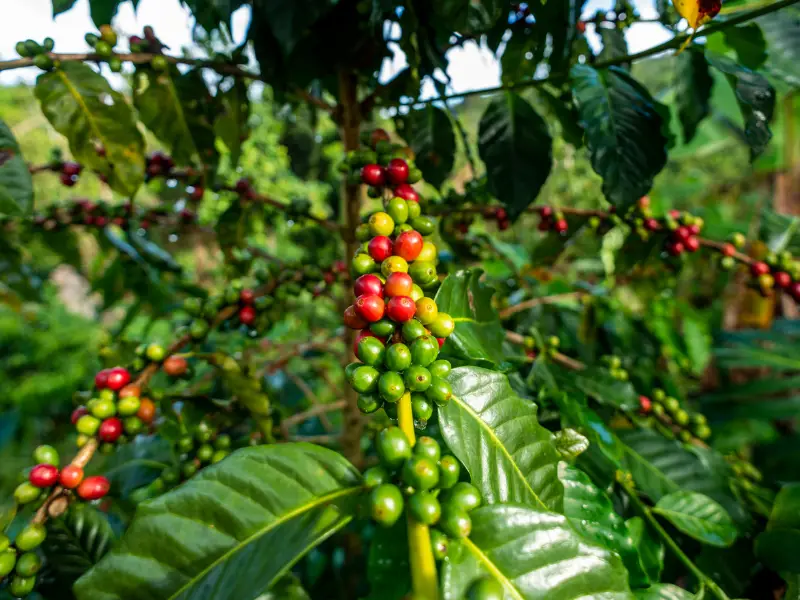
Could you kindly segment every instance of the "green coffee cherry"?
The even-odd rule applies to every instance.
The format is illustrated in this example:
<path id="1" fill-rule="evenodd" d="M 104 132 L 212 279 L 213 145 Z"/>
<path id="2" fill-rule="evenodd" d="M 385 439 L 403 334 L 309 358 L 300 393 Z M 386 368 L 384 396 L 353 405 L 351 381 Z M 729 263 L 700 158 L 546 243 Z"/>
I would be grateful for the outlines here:
<path id="1" fill-rule="evenodd" d="M 437 360 L 427 367 L 428 368 L 432 376 L 443 378 L 447 377 L 451 370 L 451 365 L 449 361 L 445 360 Z M 438 341 L 437 343 L 437 350 L 438 348 Z"/>
<path id="2" fill-rule="evenodd" d="M 441 454 L 441 449 L 439 443 L 431 437 L 427 436 L 421 436 L 417 441 L 413 449 L 414 455 L 421 456 L 431 459 L 435 462 L 439 461 Z"/>
<path id="3" fill-rule="evenodd" d="M 438 464 L 439 472 L 439 487 L 442 489 L 449 489 L 456 485 L 458 482 L 460 474 L 460 464 L 454 456 L 450 455 L 446 455 L 441 457 Z"/>
<path id="4" fill-rule="evenodd" d="M 465 482 L 459 482 L 454 485 L 445 496 L 444 503 L 459 509 L 469 512 L 479 507 L 482 501 L 480 493 L 476 487 L 469 483 Z"/>
<path id="5" fill-rule="evenodd" d="M 352 380 L 351 384 L 354 390 L 359 393 L 369 393 L 373 392 L 377 389 L 380 373 L 374 367 L 368 366 L 360 366 L 353 374 Z"/>
<path id="6" fill-rule="evenodd" d="M 35 549 L 37 547 L 43 542 L 46 537 L 46 530 L 43 524 L 31 523 L 20 532 L 15 540 L 15 544 L 18 549 L 24 552 L 28 552 Z"/>
<path id="7" fill-rule="evenodd" d="M 432 417 L 434 408 L 432 403 L 422 394 L 415 393 L 411 394 L 412 414 L 415 420 L 425 423 Z"/>
<path id="8" fill-rule="evenodd" d="M 394 343 L 386 350 L 385 361 L 386 367 L 390 370 L 399 372 L 404 371 L 410 367 L 412 363 L 412 353 L 407 345 L 400 343 Z"/>
<path id="9" fill-rule="evenodd" d="M 452 395 L 452 387 L 448 381 L 439 377 L 431 377 L 431 382 L 425 393 L 427 397 L 438 405 L 442 406 L 448 403 Z"/>
<path id="10" fill-rule="evenodd" d="M 432 378 L 430 372 L 424 367 L 414 364 L 405 371 L 404 378 L 405 387 L 413 392 L 424 392 L 430 387 Z"/>
<path id="11" fill-rule="evenodd" d="M 413 343 L 414 340 L 426 334 L 426 330 L 424 325 L 416 319 L 412 319 L 404 324 L 402 330 L 402 334 L 405 341 Z"/>
<path id="12" fill-rule="evenodd" d="M 58 467 L 60 463 L 60 459 L 58 451 L 53 446 L 47 445 L 39 445 L 34 451 L 33 456 L 35 464 L 49 464 Z"/>
<path id="13" fill-rule="evenodd" d="M 450 537 L 456 539 L 461 539 L 469 536 L 471 530 L 472 524 L 468 515 L 465 511 L 452 506 L 442 506 L 442 513 L 437 525 L 441 530 Z"/>
<path id="14" fill-rule="evenodd" d="M 390 527 L 398 520 L 402 513 L 404 505 L 403 495 L 398 488 L 391 484 L 381 484 L 372 490 L 370 494 L 370 513 L 373 519 L 379 524 L 386 527 Z"/>
<path id="15" fill-rule="evenodd" d="M 430 535 L 431 543 L 435 560 L 442 560 L 446 557 L 449 547 L 449 540 L 445 534 L 437 529 L 430 529 Z"/>
<path id="16" fill-rule="evenodd" d="M 439 348 L 437 340 L 431 336 L 424 335 L 415 339 L 410 346 L 411 358 L 414 365 L 426 367 L 434 362 L 438 356 Z"/>
<path id="17" fill-rule="evenodd" d="M 0 579 L 1 579 L 11 573 L 14 569 L 17 558 L 16 551 L 12 548 L 10 548 L 0 553 Z"/>
<path id="18" fill-rule="evenodd" d="M 505 594 L 502 584 L 492 577 L 488 576 L 484 576 L 471 584 L 467 592 L 466 600 L 504 600 Z"/>
<path id="19" fill-rule="evenodd" d="M 12 596 L 19 598 L 26 596 L 32 592 L 35 586 L 36 581 L 35 577 L 26 577 L 14 576 L 12 579 L 8 589 Z"/>
<path id="20" fill-rule="evenodd" d="M 375 412 L 381 408 L 383 404 L 381 398 L 374 394 L 360 394 L 357 401 L 357 405 L 360 411 L 364 414 L 370 414 Z"/>
<path id="21" fill-rule="evenodd" d="M 16 570 L 17 574 L 23 577 L 30 577 L 36 574 L 40 569 L 42 565 L 42 562 L 39 556 L 34 552 L 25 552 L 17 559 Z"/>
<path id="22" fill-rule="evenodd" d="M 389 469 L 396 469 L 404 464 L 404 462 L 411 457 L 412 451 L 410 443 L 404 432 L 398 427 L 391 426 L 378 433 L 375 444 L 376 451 L 382 463 Z"/>
<path id="23" fill-rule="evenodd" d="M 415 520 L 426 525 L 433 525 L 438 522 L 441 515 L 441 507 L 437 499 L 432 493 L 425 491 L 420 491 L 415 493 L 409 498 L 408 503 L 409 512 Z"/>
<path id="24" fill-rule="evenodd" d="M 389 483 L 391 479 L 387 470 L 379 465 L 366 470 L 363 475 L 365 486 L 370 489 L 386 483 Z"/>
<path id="25" fill-rule="evenodd" d="M 387 371 L 380 376 L 378 387 L 379 392 L 381 397 L 388 402 L 396 402 L 402 397 L 406 390 L 403 379 L 399 373 L 392 371 Z"/>

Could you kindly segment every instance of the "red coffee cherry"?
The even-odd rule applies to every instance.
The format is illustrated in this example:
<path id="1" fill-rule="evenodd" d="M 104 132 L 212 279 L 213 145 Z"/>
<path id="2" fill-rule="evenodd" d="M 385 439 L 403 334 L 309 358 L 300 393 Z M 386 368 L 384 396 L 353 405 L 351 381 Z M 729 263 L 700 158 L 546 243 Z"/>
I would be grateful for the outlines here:
<path id="1" fill-rule="evenodd" d="M 167 375 L 171 377 L 179 377 L 184 375 L 188 369 L 188 363 L 185 358 L 173 355 L 166 358 L 163 363 L 162 368 Z"/>
<path id="2" fill-rule="evenodd" d="M 72 413 L 71 418 L 71 422 L 74 426 L 80 418 L 85 415 L 89 414 L 89 410 L 84 406 L 78 406 Z"/>
<path id="3" fill-rule="evenodd" d="M 243 289 L 240 293 L 240 302 L 244 304 L 249 305 L 253 304 L 255 297 L 255 292 L 250 289 Z"/>
<path id="4" fill-rule="evenodd" d="M 112 369 L 103 369 L 96 374 L 95 379 L 95 387 L 98 389 L 105 389 L 108 385 L 108 377 Z"/>
<path id="5" fill-rule="evenodd" d="M 354 284 L 354 295 L 357 297 L 364 295 L 375 295 L 382 298 L 384 294 L 384 286 L 380 279 L 375 275 L 371 274 L 367 274 L 359 277 Z"/>
<path id="6" fill-rule="evenodd" d="M 357 314 L 354 306 L 350 305 L 344 312 L 344 322 L 347 327 L 351 329 L 358 330 L 363 329 L 368 326 L 368 322 Z"/>
<path id="7" fill-rule="evenodd" d="M 388 133 L 382 128 L 378 128 L 373 131 L 370 135 L 370 146 L 375 148 L 380 141 L 390 141 L 390 137 Z"/>
<path id="8" fill-rule="evenodd" d="M 122 367 L 115 367 L 109 370 L 107 381 L 107 387 L 114 391 L 118 391 L 129 383 L 131 379 L 129 371 Z"/>
<path id="9" fill-rule="evenodd" d="M 83 469 L 74 465 L 68 465 L 63 468 L 59 476 L 59 482 L 62 487 L 69 489 L 73 489 L 79 485 L 83 479 L 84 475 Z"/>
<path id="10" fill-rule="evenodd" d="M 376 164 L 369 164 L 362 167 L 361 174 L 362 183 L 375 187 L 384 185 L 386 178 L 384 168 Z"/>
<path id="11" fill-rule="evenodd" d="M 59 471 L 57 467 L 47 464 L 41 464 L 34 467 L 29 474 L 29 479 L 30 483 L 38 488 L 47 488 L 55 485 L 58 479 Z"/>
<path id="12" fill-rule="evenodd" d="M 115 417 L 111 417 L 103 421 L 100 426 L 98 432 L 98 436 L 101 441 L 112 443 L 117 441 L 123 432 L 123 425 L 121 420 Z"/>
<path id="13" fill-rule="evenodd" d="M 375 322 L 379 320 L 383 317 L 385 310 L 385 304 L 383 299 L 376 295 L 363 295 L 358 297 L 354 305 L 357 314 L 368 322 Z"/>
<path id="14" fill-rule="evenodd" d="M 651 399 L 643 395 L 640 395 L 639 398 L 640 405 L 640 409 L 642 413 L 647 414 L 651 412 L 652 408 L 652 403 Z"/>
<path id="15" fill-rule="evenodd" d="M 77 493 L 79 497 L 85 500 L 96 500 L 105 496 L 108 492 L 110 488 L 110 482 L 105 476 L 93 476 L 85 479 L 80 483 L 77 489 Z"/>
<path id="16" fill-rule="evenodd" d="M 691 232 L 689 228 L 685 226 L 679 226 L 675 232 L 675 236 L 678 241 L 684 242 L 691 236 Z"/>
<path id="17" fill-rule="evenodd" d="M 397 185 L 406 183 L 409 175 L 409 168 L 408 163 L 404 160 L 399 158 L 391 159 L 386 169 L 386 174 L 390 183 Z"/>
<path id="18" fill-rule="evenodd" d="M 752 264 L 751 267 L 751 272 L 753 276 L 757 277 L 761 275 L 768 274 L 770 270 L 769 266 L 764 262 L 759 261 Z"/>
<path id="19" fill-rule="evenodd" d="M 684 244 L 678 241 L 673 243 L 667 244 L 667 251 L 670 255 L 674 256 L 678 256 L 683 253 L 684 249 Z"/>
<path id="20" fill-rule="evenodd" d="M 694 236 L 690 236 L 684 243 L 685 249 L 689 252 L 695 252 L 699 249 L 700 245 L 698 238 Z"/>
<path id="21" fill-rule="evenodd" d="M 81 173 L 82 167 L 79 163 L 68 161 L 63 163 L 61 171 L 63 175 L 72 176 L 77 176 Z"/>
<path id="22" fill-rule="evenodd" d="M 416 311 L 416 306 L 414 302 L 410 297 L 404 296 L 395 296 L 390 299 L 387 305 L 386 312 L 390 320 L 397 322 L 404 323 L 412 319 Z"/>
<path id="23" fill-rule="evenodd" d="M 725 243 L 727 244 L 724 244 L 721 251 L 724 256 L 728 257 L 732 256 L 736 253 L 736 249 L 734 245 L 729 243 Z"/>
<path id="24" fill-rule="evenodd" d="M 553 213 L 553 211 L 552 207 L 548 206 L 542 206 L 539 210 L 539 212 L 540 216 L 544 219 L 548 219 L 552 217 Z"/>
<path id="25" fill-rule="evenodd" d="M 241 323 L 245 325 L 251 325 L 255 322 L 256 316 L 256 310 L 251 306 L 243 306 L 239 311 L 238 316 Z"/>
<path id="26" fill-rule="evenodd" d="M 377 236 L 372 238 L 368 244 L 368 251 L 370 256 L 377 262 L 381 262 L 390 256 L 392 256 L 393 250 L 393 244 L 389 237 L 385 236 Z"/>
<path id="27" fill-rule="evenodd" d="M 645 227 L 650 231 L 654 231 L 658 230 L 660 226 L 657 220 L 653 218 L 649 218 L 645 220 Z"/>
<path id="28" fill-rule="evenodd" d="M 386 295 L 390 297 L 401 296 L 410 296 L 413 289 L 413 279 L 409 274 L 400 272 L 395 272 L 390 274 L 386 281 L 384 288 Z"/>
<path id="29" fill-rule="evenodd" d="M 568 224 L 566 220 L 564 219 L 560 219 L 555 222 L 554 229 L 560 234 L 566 232 L 568 229 Z"/>
<path id="30" fill-rule="evenodd" d="M 775 283 L 779 288 L 786 289 L 791 285 L 792 281 L 791 276 L 787 273 L 782 271 L 774 274 L 774 279 Z"/>
<path id="31" fill-rule="evenodd" d="M 419 255 L 422 249 L 424 242 L 422 235 L 418 232 L 413 230 L 401 233 L 396 239 L 394 245 L 394 254 L 403 258 L 408 262 L 414 261 Z"/>
<path id="32" fill-rule="evenodd" d="M 406 183 L 403 183 L 395 187 L 394 191 L 394 195 L 398 197 L 402 198 L 408 201 L 412 201 L 419 202 L 420 198 L 416 190 L 410 185 Z"/>

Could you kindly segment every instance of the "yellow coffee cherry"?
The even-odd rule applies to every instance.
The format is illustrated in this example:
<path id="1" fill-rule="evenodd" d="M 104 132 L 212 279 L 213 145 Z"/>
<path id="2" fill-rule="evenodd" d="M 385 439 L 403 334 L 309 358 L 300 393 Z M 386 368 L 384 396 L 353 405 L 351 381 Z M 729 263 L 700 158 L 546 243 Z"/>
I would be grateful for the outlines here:
<path id="1" fill-rule="evenodd" d="M 373 236 L 390 236 L 395 228 L 394 220 L 385 212 L 376 212 L 371 215 L 368 221 L 370 232 Z"/>
<path id="2" fill-rule="evenodd" d="M 436 247 L 433 243 L 429 242 L 424 242 L 419 256 L 414 260 L 419 261 L 436 263 L 438 258 L 438 252 Z"/>
<path id="3" fill-rule="evenodd" d="M 412 289 L 411 296 L 410 296 L 415 303 L 424 297 L 424 292 L 420 286 L 416 284 L 413 284 Z"/>
<path id="4" fill-rule="evenodd" d="M 408 273 L 408 264 L 406 260 L 399 256 L 391 256 L 384 260 L 381 265 L 381 272 L 386 278 L 392 273 L 397 272 Z"/>
<path id="5" fill-rule="evenodd" d="M 454 331 L 455 323 L 452 317 L 448 313 L 439 312 L 435 319 L 428 326 L 428 327 L 433 335 L 440 338 L 447 337 Z"/>
<path id="6" fill-rule="evenodd" d="M 424 325 L 428 325 L 434 322 L 438 314 L 438 308 L 435 301 L 432 298 L 424 297 L 416 301 L 416 318 L 421 321 Z"/>

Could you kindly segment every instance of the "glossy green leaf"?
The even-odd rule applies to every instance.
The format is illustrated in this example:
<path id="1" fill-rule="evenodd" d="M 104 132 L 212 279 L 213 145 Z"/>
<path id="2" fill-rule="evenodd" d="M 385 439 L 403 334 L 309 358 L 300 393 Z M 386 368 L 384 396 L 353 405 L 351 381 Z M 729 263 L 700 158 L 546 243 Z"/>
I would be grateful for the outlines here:
<path id="1" fill-rule="evenodd" d="M 632 384 L 627 381 L 620 381 L 612 377 L 608 369 L 600 367 L 590 367 L 582 371 L 570 373 L 571 383 L 577 388 L 600 403 L 629 411 L 638 409 L 639 405 L 638 395 Z"/>
<path id="2" fill-rule="evenodd" d="M 645 572 L 651 581 L 657 581 L 661 578 L 661 574 L 664 567 L 665 553 L 665 548 L 663 542 L 653 533 L 652 529 L 647 526 L 642 517 L 636 517 L 629 518 L 626 522 L 633 544 L 639 554 L 641 564 Z"/>
<path id="3" fill-rule="evenodd" d="M 58 15 L 67 11 L 70 10 L 77 1 L 78 0 L 52 0 L 52 13 L 54 18 Z"/>
<path id="4" fill-rule="evenodd" d="M 527 101 L 513 92 L 506 92 L 497 96 L 487 107 L 481 119 L 479 127 L 478 146 L 480 157 L 485 164 L 489 190 L 503 203 L 511 219 L 515 219 L 534 201 L 549 175 L 552 165 L 552 140 L 546 123 Z"/>
<path id="5" fill-rule="evenodd" d="M 642 587 L 648 585 L 649 579 L 643 568 L 639 553 L 625 521 L 617 514 L 609 497 L 595 485 L 587 475 L 577 468 L 561 466 L 560 478 L 564 486 L 565 493 L 564 502 L 564 514 L 578 533 L 588 541 L 619 554 L 628 572 L 630 587 Z"/>
<path id="6" fill-rule="evenodd" d="M 783 573 L 800 574 L 800 484 L 793 483 L 784 486 L 779 492 L 772 509 L 766 531 L 760 534 L 756 540 L 755 548 L 756 554 L 765 564 L 775 571 Z"/>
<path id="7" fill-rule="evenodd" d="M 724 74 L 733 89 L 745 123 L 744 135 L 751 150 L 751 158 L 755 158 L 763 152 L 773 136 L 769 124 L 773 116 L 776 100 L 776 91 L 765 77 L 737 64 L 729 58 L 718 56 L 709 56 L 709 63 Z"/>
<path id="8" fill-rule="evenodd" d="M 757 24 L 761 29 L 768 46 L 768 57 L 766 63 L 762 68 L 772 76 L 779 78 L 794 88 L 800 87 L 800 9 L 795 5 L 785 7 L 781 10 L 764 16 L 757 19 Z M 749 64 L 744 66 L 752 68 Z"/>
<path id="9" fill-rule="evenodd" d="M 28 214 L 32 208 L 33 202 L 33 195 L 32 178 L 18 144 L 11 130 L 4 121 L 0 119 L 0 215 L 7 215 L 18 216 Z"/>
<path id="10" fill-rule="evenodd" d="M 576 458 L 589 447 L 589 443 L 588 439 L 573 429 L 567 428 L 555 433 L 554 441 L 559 452 L 564 459 L 569 460 L 573 460 Z"/>
<path id="11" fill-rule="evenodd" d="M 41 104 L 42 111 L 56 130 L 67 138 L 72 154 L 86 169 L 96 171 L 104 175 L 113 189 L 125 195 L 132 195 L 144 181 L 144 141 L 137 127 L 134 112 L 120 93 L 113 90 L 103 77 L 86 64 L 75 62 L 66 62 L 59 69 L 39 75 L 34 93 Z M 98 153 L 98 149 L 104 149 L 103 157 Z"/>
<path id="12" fill-rule="evenodd" d="M 339 0 L 257 0 L 256 4 L 261 13 L 262 17 L 268 25 L 278 44 L 280 50 L 285 57 L 289 56 L 314 23 L 323 17 L 337 4 Z"/>
<path id="13" fill-rule="evenodd" d="M 453 397 L 447 405 L 439 409 L 439 422 L 443 436 L 453 454 L 462 462 L 470 474 L 472 483 L 480 489 L 486 503 L 516 502 L 544 509 L 562 511 L 564 488 L 558 478 L 557 465 L 561 457 L 554 442 L 553 435 L 538 423 L 536 405 L 531 401 L 520 398 L 512 389 L 505 375 L 477 367 L 460 367 L 452 370 L 448 378 L 453 387 Z"/>
<path id="14" fill-rule="evenodd" d="M 499 365 L 514 356 L 521 356 L 518 348 L 504 348 L 505 332 L 491 301 L 494 290 L 481 281 L 482 271 L 477 269 L 459 271 L 448 276 L 439 288 L 435 298 L 439 310 L 452 316 L 456 325 L 455 331 L 448 339 L 444 349 L 447 354 L 470 361 L 475 364 Z"/>
<path id="15" fill-rule="evenodd" d="M 430 104 L 419 110 L 413 110 L 401 121 L 404 126 L 401 132 L 415 155 L 415 164 L 421 169 L 425 181 L 436 187 L 440 187 L 447 178 L 453 168 L 456 151 L 456 141 L 452 123 L 448 114 L 443 110 Z"/>
<path id="16" fill-rule="evenodd" d="M 120 4 L 122 4 L 124 0 L 89 0 L 90 11 L 90 15 L 94 24 L 98 28 L 103 25 L 111 24 L 113 18 L 116 14 Z"/>
<path id="17" fill-rule="evenodd" d="M 767 44 L 762 27 L 755 23 L 750 23 L 740 26 L 727 28 L 722 33 L 727 45 L 735 51 L 739 63 L 746 68 L 753 70 L 759 69 L 768 58 Z M 771 43 L 772 49 L 780 42 L 776 41 Z M 779 16 L 779 20 L 785 20 Z"/>
<path id="18" fill-rule="evenodd" d="M 675 77 L 675 93 L 679 119 L 682 127 L 684 144 L 689 142 L 694 138 L 698 125 L 710 114 L 710 103 L 713 80 L 703 51 L 696 47 L 690 47 L 677 57 Z"/>
<path id="19" fill-rule="evenodd" d="M 669 520 L 674 526 L 686 534 L 703 543 L 719 547 L 727 547 L 733 544 L 737 536 L 737 530 L 730 516 L 724 508 L 707 496 L 696 492 L 684 491 L 677 491 L 662 497 L 657 503 L 653 511 Z"/>
<path id="20" fill-rule="evenodd" d="M 668 140 L 662 131 L 663 121 L 661 109 L 648 91 L 623 70 L 615 67 L 598 71 L 586 65 L 575 65 L 571 71 L 573 95 L 585 131 L 592 167 L 603 179 L 603 193 L 612 204 L 620 208 L 630 206 L 651 189 L 654 178 L 666 165 Z"/>
<path id="21" fill-rule="evenodd" d="M 208 162 L 214 152 L 215 135 L 212 120 L 203 108 L 210 94 L 199 71 L 190 71 L 182 75 L 174 65 L 162 73 L 149 68 L 138 68 L 135 76 L 134 103 L 145 126 L 157 136 L 170 150 L 176 162 L 181 165 L 188 164 L 200 165 Z"/>
<path id="22" fill-rule="evenodd" d="M 221 95 L 221 110 L 214 122 L 214 129 L 216 134 L 229 150 L 231 163 L 237 166 L 241 153 L 242 145 L 249 135 L 249 128 L 248 121 L 250 114 L 250 101 L 248 95 L 248 87 L 242 79 L 237 79 L 231 88 Z"/>
<path id="23" fill-rule="evenodd" d="M 402 600 L 411 592 L 411 582 L 407 524 L 406 519 L 401 518 L 390 528 L 378 527 L 371 541 L 368 560 L 367 575 L 371 593 L 368 599 L 381 600 Z"/>
<path id="24" fill-rule="evenodd" d="M 684 589 L 672 584 L 656 584 L 646 589 L 636 590 L 634 592 L 636 600 L 693 600 L 696 596 Z"/>
<path id="25" fill-rule="evenodd" d="M 257 596 L 312 548 L 350 521 L 355 497 L 361 492 L 359 472 L 336 452 L 307 444 L 282 444 L 243 449 L 210 467 L 169 493 L 140 505 L 133 521 L 121 542 L 93 569 L 78 581 L 74 589 L 79 600 L 187 600 L 191 599 L 240 600 Z"/>
<path id="26" fill-rule="evenodd" d="M 51 520 L 47 522 L 47 536 L 42 546 L 42 550 L 48 564 L 48 587 L 61 588 L 71 588 L 74 583 L 106 555 L 115 541 L 115 537 L 107 518 L 94 507 L 84 504 L 73 504 L 62 518 Z"/>
<path id="27" fill-rule="evenodd" d="M 444 600 L 463 600 L 470 585 L 477 579 L 488 575 L 493 577 L 503 585 L 506 598 L 517 600 L 566 600 L 592 598 L 611 600 L 631 599 L 625 568 L 617 555 L 605 549 L 586 542 L 572 529 L 566 517 L 517 505 L 495 505 L 478 509 L 469 514 L 473 524 L 471 536 L 463 540 L 460 553 L 452 551 L 442 568 L 442 595 Z"/>

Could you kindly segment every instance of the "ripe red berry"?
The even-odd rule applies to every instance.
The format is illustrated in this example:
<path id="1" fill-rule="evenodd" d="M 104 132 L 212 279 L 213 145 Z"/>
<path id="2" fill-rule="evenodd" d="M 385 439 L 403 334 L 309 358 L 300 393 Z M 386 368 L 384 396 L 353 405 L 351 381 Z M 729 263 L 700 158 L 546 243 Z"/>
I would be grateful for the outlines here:
<path id="1" fill-rule="evenodd" d="M 333 270 L 338 273 L 343 273 L 347 271 L 347 266 L 345 262 L 341 260 L 338 260 L 333 263 Z"/>
<path id="2" fill-rule="evenodd" d="M 391 240 L 386 236 L 375 236 L 368 242 L 368 251 L 370 256 L 377 262 L 381 262 L 393 254 L 393 245 Z"/>
<path id="3" fill-rule="evenodd" d="M 667 251 L 670 255 L 675 256 L 682 254 L 684 250 L 684 246 L 682 242 L 676 241 L 678 242 L 671 243 L 667 245 Z"/>
<path id="4" fill-rule="evenodd" d="M 111 369 L 103 369 L 96 374 L 94 382 L 97 389 L 105 389 L 108 385 L 108 379 Z"/>
<path id="5" fill-rule="evenodd" d="M 251 325 L 255 322 L 256 316 L 256 310 L 251 306 L 245 306 L 240 309 L 238 314 L 240 322 L 245 325 Z"/>
<path id="6" fill-rule="evenodd" d="M 82 166 L 78 163 L 68 161 L 63 163 L 61 173 L 70 176 L 78 176 L 82 170 Z"/>
<path id="7" fill-rule="evenodd" d="M 79 485 L 83 479 L 84 475 L 83 469 L 74 465 L 66 465 L 61 471 L 59 478 L 60 485 L 68 489 L 73 489 Z"/>
<path id="8" fill-rule="evenodd" d="M 639 199 L 638 204 L 640 209 L 642 209 L 646 208 L 650 206 L 650 199 L 648 196 L 644 196 Z"/>
<path id="9" fill-rule="evenodd" d="M 787 273 L 782 271 L 774 274 L 774 279 L 775 283 L 778 287 L 783 289 L 787 288 L 791 285 L 792 281 L 791 276 Z"/>
<path id="10" fill-rule="evenodd" d="M 77 493 L 79 497 L 85 500 L 96 500 L 101 498 L 107 494 L 110 488 L 110 482 L 105 476 L 93 476 L 85 479 L 80 483 L 77 489 Z"/>
<path id="11" fill-rule="evenodd" d="M 131 379 L 129 371 L 122 367 L 115 367 L 109 370 L 107 381 L 107 387 L 114 391 L 118 391 L 129 383 Z"/>
<path id="12" fill-rule="evenodd" d="M 542 206 L 539 210 L 539 212 L 540 216 L 544 219 L 548 219 L 552 217 L 553 213 L 553 211 L 552 207 L 548 206 Z"/>
<path id="13" fill-rule="evenodd" d="M 446 340 L 446 338 L 442 338 L 436 338 L 440 349 L 441 349 L 444 344 Z"/>
<path id="14" fill-rule="evenodd" d="M 370 274 L 365 274 L 356 279 L 354 286 L 354 294 L 356 297 L 374 295 L 382 298 L 384 295 L 384 286 L 380 279 L 376 275 Z"/>
<path id="15" fill-rule="evenodd" d="M 370 144 L 374 149 L 380 141 L 390 141 L 390 136 L 383 128 L 379 128 L 372 131 L 370 135 Z"/>
<path id="16" fill-rule="evenodd" d="M 394 243 L 394 254 L 403 258 L 408 262 L 414 261 L 419 255 L 422 249 L 424 242 L 422 235 L 418 232 L 413 230 L 401 233 L 396 239 Z"/>
<path id="17" fill-rule="evenodd" d="M 241 178 L 236 182 L 235 186 L 235 190 L 238 194 L 243 195 L 247 194 L 250 191 L 251 187 L 249 180 L 245 178 Z"/>
<path id="18" fill-rule="evenodd" d="M 647 229 L 651 231 L 655 231 L 659 229 L 659 224 L 657 220 L 653 218 L 650 218 L 646 219 L 644 224 L 645 224 L 646 229 Z"/>
<path id="19" fill-rule="evenodd" d="M 688 252 L 695 252 L 699 249 L 700 245 L 698 238 L 694 236 L 691 236 L 685 241 L 684 246 Z"/>
<path id="20" fill-rule="evenodd" d="M 368 326 L 368 322 L 358 315 L 353 305 L 351 305 L 346 308 L 343 316 L 345 325 L 350 329 L 359 330 Z"/>
<path id="21" fill-rule="evenodd" d="M 457 230 L 460 234 L 464 235 L 468 233 L 469 229 L 469 224 L 465 222 L 461 222 L 457 224 Z"/>
<path id="22" fill-rule="evenodd" d="M 182 357 L 173 355 L 166 358 L 162 364 L 162 368 L 167 375 L 171 377 L 180 377 L 187 373 L 188 367 L 188 363 L 186 359 Z"/>
<path id="23" fill-rule="evenodd" d="M 194 186 L 192 191 L 189 197 L 191 201 L 197 202 L 203 199 L 205 189 L 203 187 L 198 185 L 199 186 Z"/>
<path id="24" fill-rule="evenodd" d="M 84 406 L 79 406 L 72 412 L 71 417 L 71 422 L 74 426 L 80 418 L 85 415 L 89 414 L 89 410 Z"/>
<path id="25" fill-rule="evenodd" d="M 691 236 L 691 232 L 689 228 L 685 226 L 679 226 L 675 231 L 675 237 L 677 241 L 685 242 Z"/>
<path id="26" fill-rule="evenodd" d="M 415 189 L 411 185 L 406 183 L 403 183 L 395 187 L 394 191 L 394 195 L 398 197 L 402 198 L 408 201 L 412 201 L 419 202 L 419 195 Z"/>
<path id="27" fill-rule="evenodd" d="M 244 304 L 249 305 L 253 304 L 255 298 L 255 294 L 253 290 L 249 289 L 243 289 L 240 293 L 240 301 Z"/>
<path id="28" fill-rule="evenodd" d="M 376 295 L 363 295 L 358 297 L 354 305 L 357 314 L 368 322 L 375 322 L 379 320 L 383 317 L 385 310 L 385 304 L 383 299 Z"/>
<path id="29" fill-rule="evenodd" d="M 376 164 L 369 164 L 362 167 L 361 174 L 362 183 L 375 187 L 384 185 L 385 181 L 385 173 L 384 168 Z"/>
<path id="30" fill-rule="evenodd" d="M 640 409 L 642 413 L 647 414 L 651 412 L 652 407 L 652 403 L 651 399 L 643 395 L 639 396 L 640 405 Z"/>
<path id="31" fill-rule="evenodd" d="M 29 482 L 38 488 L 47 488 L 53 486 L 57 482 L 59 471 L 57 467 L 49 464 L 41 464 L 34 467 L 29 474 Z"/>
<path id="32" fill-rule="evenodd" d="M 557 233 L 563 233 L 567 231 L 568 229 L 568 224 L 566 220 L 564 219 L 560 219 L 555 222 L 554 228 Z"/>
<path id="33" fill-rule="evenodd" d="M 800 302 L 800 281 L 794 281 L 789 288 L 789 291 L 795 301 Z"/>
<path id="34" fill-rule="evenodd" d="M 700 234 L 701 230 L 700 226 L 696 224 L 693 224 L 689 226 L 690 233 L 695 236 Z"/>
<path id="35" fill-rule="evenodd" d="M 391 159 L 386 169 L 386 174 L 389 180 L 389 182 L 395 185 L 406 183 L 409 173 L 409 168 L 408 163 L 404 160 L 399 158 Z"/>
<path id="36" fill-rule="evenodd" d="M 578 21 L 576 25 L 577 31 L 582 34 L 585 33 L 586 29 L 586 23 L 583 21 Z"/>
<path id="37" fill-rule="evenodd" d="M 503 231 L 507 230 L 510 226 L 510 222 L 508 219 L 498 220 L 497 224 L 499 231 Z"/>
<path id="38" fill-rule="evenodd" d="M 770 270 L 768 265 L 764 262 L 758 262 L 752 263 L 751 268 L 751 273 L 756 277 L 769 273 Z"/>
<path id="39" fill-rule="evenodd" d="M 721 251 L 724 256 L 728 257 L 732 256 L 736 253 L 736 249 L 734 245 L 729 243 L 725 243 L 727 244 L 724 244 Z"/>
<path id="40" fill-rule="evenodd" d="M 669 211 L 669 216 L 673 219 L 679 219 L 681 215 L 681 211 L 677 210 L 674 209 Z"/>
<path id="41" fill-rule="evenodd" d="M 353 353 L 357 355 L 357 350 L 359 342 L 365 337 L 374 337 L 383 343 L 385 343 L 385 338 L 376 335 L 367 329 L 365 329 L 357 334 L 354 341 L 353 348 Z"/>
<path id="42" fill-rule="evenodd" d="M 71 175 L 65 173 L 61 173 L 59 177 L 60 181 L 64 186 L 69 187 L 74 186 L 77 181 L 77 178 Z"/>
<path id="43" fill-rule="evenodd" d="M 121 420 L 115 417 L 111 417 L 102 422 L 98 430 L 98 436 L 101 441 L 112 443 L 117 441 L 123 432 L 123 425 Z"/>
<path id="44" fill-rule="evenodd" d="M 508 215 L 507 216 L 507 212 L 503 207 L 499 207 L 495 210 L 494 214 L 497 221 L 502 221 L 507 219 Z"/>
<path id="45" fill-rule="evenodd" d="M 409 274 L 400 272 L 395 272 L 390 274 L 386 281 L 384 288 L 385 294 L 390 297 L 401 296 L 410 296 L 413 288 L 413 279 Z"/>
<path id="46" fill-rule="evenodd" d="M 404 296 L 397 296 L 390 298 L 386 309 L 387 315 L 392 321 L 404 323 L 412 319 L 416 311 L 416 306 L 414 302 L 410 297 Z"/>

